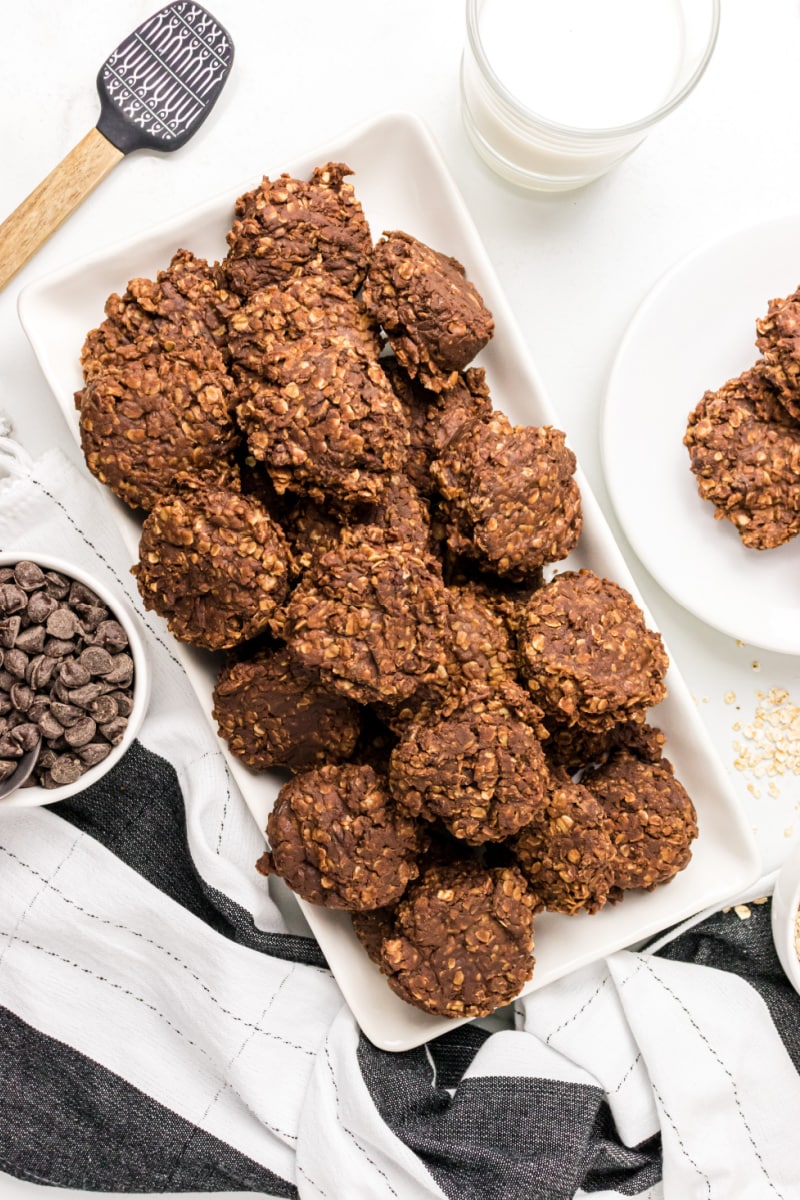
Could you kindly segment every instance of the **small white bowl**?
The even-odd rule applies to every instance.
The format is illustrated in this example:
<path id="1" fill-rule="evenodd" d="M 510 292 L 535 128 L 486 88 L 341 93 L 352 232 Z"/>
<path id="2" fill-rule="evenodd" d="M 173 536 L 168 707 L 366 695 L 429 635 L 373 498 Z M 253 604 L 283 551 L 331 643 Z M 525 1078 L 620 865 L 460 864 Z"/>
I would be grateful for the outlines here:
<path id="1" fill-rule="evenodd" d="M 22 561 L 32 561 L 46 571 L 51 570 L 83 584 L 92 590 L 108 608 L 112 617 L 122 625 L 128 638 L 130 652 L 134 665 L 133 690 L 133 705 L 123 737 L 104 760 L 89 769 L 74 782 L 55 788 L 44 788 L 36 784 L 22 787 L 0 802 L 0 808 L 51 805 L 82 791 L 97 782 L 117 764 L 134 740 L 142 724 L 149 700 L 151 677 L 143 642 L 135 615 L 125 600 L 111 592 L 106 585 L 80 567 L 48 554 L 20 550 L 0 552 L 0 567 L 15 565 Z"/>
<path id="2" fill-rule="evenodd" d="M 795 944 L 796 930 L 796 918 L 800 904 L 800 843 L 797 843 L 789 854 L 778 874 L 773 897 L 771 917 L 773 938 L 780 961 L 786 974 L 796 991 L 800 992 L 800 961 Z"/>

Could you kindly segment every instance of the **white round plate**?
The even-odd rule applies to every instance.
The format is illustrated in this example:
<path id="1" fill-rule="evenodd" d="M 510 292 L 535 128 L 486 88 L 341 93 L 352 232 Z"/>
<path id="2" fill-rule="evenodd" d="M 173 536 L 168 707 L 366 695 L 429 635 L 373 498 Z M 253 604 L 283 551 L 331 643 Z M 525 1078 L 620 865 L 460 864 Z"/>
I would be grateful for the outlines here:
<path id="1" fill-rule="evenodd" d="M 751 366 L 757 359 L 755 322 L 767 309 L 770 300 L 790 294 L 800 284 L 800 216 L 781 217 L 739 231 L 694 252 L 671 269 L 650 292 L 632 320 L 621 343 L 608 383 L 601 440 L 605 475 L 610 496 L 620 522 L 636 554 L 657 582 L 683 607 L 715 628 L 755 647 L 800 655 L 800 537 L 773 550 L 761 551 L 745 548 L 729 520 L 715 520 L 713 506 L 699 497 L 683 440 L 689 414 L 704 395 Z"/>

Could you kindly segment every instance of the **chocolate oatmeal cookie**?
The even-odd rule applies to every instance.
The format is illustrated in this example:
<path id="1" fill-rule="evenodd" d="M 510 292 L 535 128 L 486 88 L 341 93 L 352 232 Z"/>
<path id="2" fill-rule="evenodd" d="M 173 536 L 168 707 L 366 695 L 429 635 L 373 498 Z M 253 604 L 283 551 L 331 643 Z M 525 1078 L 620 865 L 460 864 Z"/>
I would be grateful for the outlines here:
<path id="1" fill-rule="evenodd" d="M 624 749 L 644 761 L 655 762 L 661 758 L 666 739 L 662 731 L 653 725 L 631 721 L 622 722 L 602 731 L 587 730 L 578 725 L 564 724 L 550 717 L 545 722 L 548 735 L 544 744 L 547 761 L 554 767 L 562 767 L 573 774 L 585 766 L 603 764 L 615 750 Z"/>
<path id="2" fill-rule="evenodd" d="M 487 868 L 474 864 L 430 867 L 410 888 L 395 910 L 391 935 L 383 934 L 379 961 L 391 987 L 402 999 L 428 1012 L 455 1018 L 486 1016 L 515 997 L 533 973 L 533 920 L 534 900 L 518 868 Z"/>
<path id="3" fill-rule="evenodd" d="M 500 688 L 517 680 L 516 653 L 509 627 L 493 603 L 488 589 L 478 584 L 465 584 L 446 587 L 445 595 L 449 614 L 450 637 L 445 645 L 445 675 L 420 687 L 404 702 L 377 706 L 377 711 L 393 731 L 403 733 L 413 721 L 429 721 L 439 717 L 446 700 L 478 683 Z"/>
<path id="4" fill-rule="evenodd" d="M 542 814 L 546 803 L 549 774 L 537 730 L 539 713 L 521 689 L 512 684 L 500 689 L 478 685 L 445 703 L 440 716 L 413 722 L 391 755 L 389 779 L 392 794 L 404 810 L 429 821 L 439 817 L 450 833 L 470 844 L 504 840 Z"/>
<path id="5" fill-rule="evenodd" d="M 232 657 L 220 670 L 213 693 L 213 715 L 218 724 L 218 730 L 232 752 L 249 766 L 261 770 L 276 766 L 297 770 L 347 760 L 356 747 L 361 727 L 359 708 L 346 698 L 323 688 L 317 675 L 296 662 L 284 647 L 263 647 L 243 658 Z"/>
<path id="6" fill-rule="evenodd" d="M 84 379 L 88 382 L 109 368 L 145 353 L 167 353 L 179 356 L 189 355 L 191 361 L 196 363 L 196 356 L 191 353 L 199 349 L 210 366 L 216 366 L 218 360 L 208 352 L 213 348 L 218 351 L 223 362 L 227 360 L 228 321 L 240 304 L 239 298 L 226 289 L 217 267 L 181 248 L 173 257 L 168 268 L 158 273 L 156 279 L 132 278 L 124 295 L 112 294 L 105 304 L 106 321 L 87 335 L 81 356 Z"/>
<path id="7" fill-rule="evenodd" d="M 392 935 L 396 905 L 389 905 L 378 909 L 353 912 L 351 917 L 353 930 L 368 956 L 372 961 L 379 965 L 381 962 L 383 939 Z"/>
<path id="8" fill-rule="evenodd" d="M 367 309 L 383 328 L 398 360 L 411 376 L 435 392 L 454 386 L 459 371 L 467 366 L 494 334 L 493 318 L 473 284 L 467 280 L 463 266 L 455 259 L 437 251 L 403 231 L 386 232 L 374 249 L 363 294 Z"/>
<path id="9" fill-rule="evenodd" d="M 668 659 L 659 634 L 647 628 L 642 611 L 627 590 L 585 568 L 578 572 L 563 572 L 533 594 L 525 610 L 525 623 L 519 634 L 520 667 L 534 699 L 546 715 L 565 725 L 577 725 L 597 733 L 627 721 L 643 722 L 648 709 L 664 698 Z"/>
<path id="10" fill-rule="evenodd" d="M 582 781 L 604 808 L 615 849 L 614 868 L 614 884 L 621 889 L 643 888 L 649 890 L 668 881 L 688 865 L 691 857 L 691 844 L 698 834 L 696 811 L 682 784 L 675 777 L 671 763 L 663 758 L 656 763 L 645 762 L 623 750 L 605 764 L 584 774 Z"/>
<path id="11" fill-rule="evenodd" d="M 239 384 L 243 398 L 237 409 L 238 420 L 246 435 L 250 453 L 264 463 L 278 492 L 301 491 L 322 504 L 332 497 L 344 504 L 376 501 L 384 490 L 387 476 L 402 469 L 409 437 L 401 407 L 378 362 L 368 362 L 344 343 L 323 348 L 302 339 L 290 345 L 268 383 L 253 376 Z"/>
<path id="12" fill-rule="evenodd" d="M 382 365 L 396 394 L 401 402 L 409 429 L 410 441 L 407 461 L 405 470 L 421 494 L 428 496 L 435 492 L 435 482 L 431 475 L 431 464 L 462 426 L 470 420 L 487 418 L 493 410 L 488 386 L 483 368 L 470 368 L 458 375 L 453 386 L 439 393 L 432 392 L 416 379 L 411 379 L 395 358 L 390 356 L 381 359 Z"/>
<path id="13" fill-rule="evenodd" d="M 262 376 L 281 375 L 275 366 L 295 341 L 302 340 L 319 348 L 345 345 L 369 361 L 377 359 L 381 349 L 378 329 L 362 304 L 349 289 L 343 287 L 328 273 L 321 271 L 312 275 L 304 275 L 263 289 L 253 294 L 231 318 L 228 327 L 228 344 L 233 361 L 246 370 Z"/>
<path id="14" fill-rule="evenodd" d="M 448 542 L 454 553 L 475 557 L 499 574 L 521 580 L 536 574 L 543 565 L 562 559 L 576 546 L 582 527 L 580 492 L 573 476 L 576 466 L 575 454 L 565 446 L 564 433 L 551 427 L 512 426 L 505 415 L 496 411 L 488 419 L 462 425 L 430 468 L 444 501 L 440 514 L 445 523 Z"/>
<path id="15" fill-rule="evenodd" d="M 544 811 L 520 832 L 512 844 L 515 856 L 540 906 L 551 911 L 572 914 L 581 910 L 594 914 L 607 902 L 615 884 L 615 848 L 610 835 L 604 808 L 581 783 L 572 782 L 564 771 L 552 775 Z"/>
<path id="16" fill-rule="evenodd" d="M 385 538 L 379 530 L 364 527 L 343 538 L 337 546 L 315 558 L 309 571 L 302 577 L 286 606 L 281 634 L 291 650 L 308 668 L 319 671 L 324 683 L 364 704 L 381 700 L 399 704 L 423 684 L 446 679 L 444 648 L 448 639 L 448 614 L 443 583 L 431 560 L 412 547 Z"/>
<path id="17" fill-rule="evenodd" d="M 762 370 L 775 389 L 780 402 L 791 417 L 800 421 L 800 288 L 789 296 L 770 301 L 767 314 L 756 322 L 757 335 L 756 344 L 763 355 Z"/>
<path id="18" fill-rule="evenodd" d="M 783 391 L 778 395 L 771 380 L 775 376 L 758 366 L 729 381 L 716 392 L 707 392 L 689 418 L 684 440 L 700 496 L 714 505 L 714 519 L 729 519 L 745 546 L 759 550 L 770 549 L 785 543 L 800 532 L 800 426 L 789 416 Z"/>
<path id="19" fill-rule="evenodd" d="M 241 438 L 232 413 L 236 399 L 233 381 L 224 369 L 218 350 L 197 348 L 182 357 L 164 353 L 138 355 L 137 345 L 129 356 L 96 372 L 75 399 L 80 411 L 81 444 L 88 469 L 130 507 L 148 510 L 166 493 L 179 484 L 237 487 L 238 471 L 231 457 Z"/>
<path id="20" fill-rule="evenodd" d="M 229 250 L 223 266 L 230 288 L 246 297 L 271 284 L 322 269 L 329 273 L 344 287 L 356 293 L 364 278 L 372 246 L 369 227 L 361 206 L 347 177 L 353 172 L 343 163 L 329 163 L 314 170 L 308 182 L 296 180 L 285 174 L 273 181 L 265 177 L 257 188 L 236 199 L 234 224 L 227 235 Z"/>
<path id="21" fill-rule="evenodd" d="M 212 650 L 229 648 L 262 632 L 287 595 L 289 583 L 289 549 L 282 531 L 259 502 L 230 491 L 212 488 L 172 495 L 157 502 L 143 524 L 138 563 L 133 569 L 145 607 L 163 616 L 176 639 Z"/>
<path id="22" fill-rule="evenodd" d="M 369 765 L 326 765 L 298 775 L 283 785 L 268 820 L 267 834 L 271 850 L 263 855 L 256 866 L 264 874 L 278 874 L 293 890 L 310 903 L 352 911 L 376 909 L 396 902 L 419 872 L 415 861 L 425 843 L 425 835 L 418 824 L 398 811 L 377 773 Z"/>

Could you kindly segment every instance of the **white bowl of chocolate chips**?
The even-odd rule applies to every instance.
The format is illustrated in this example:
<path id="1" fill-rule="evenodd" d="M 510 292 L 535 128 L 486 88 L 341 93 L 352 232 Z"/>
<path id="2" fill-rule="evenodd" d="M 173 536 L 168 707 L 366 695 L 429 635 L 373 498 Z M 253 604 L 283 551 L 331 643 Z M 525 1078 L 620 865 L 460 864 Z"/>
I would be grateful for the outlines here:
<path id="1" fill-rule="evenodd" d="M 148 702 L 150 677 L 142 640 L 131 608 L 86 571 L 52 556 L 21 551 L 0 552 L 0 784 L 11 786 L 20 760 L 39 742 L 39 757 L 29 780 L 0 800 L 0 807 L 48 805 L 67 798 L 96 782 L 119 762 L 140 728 Z"/>

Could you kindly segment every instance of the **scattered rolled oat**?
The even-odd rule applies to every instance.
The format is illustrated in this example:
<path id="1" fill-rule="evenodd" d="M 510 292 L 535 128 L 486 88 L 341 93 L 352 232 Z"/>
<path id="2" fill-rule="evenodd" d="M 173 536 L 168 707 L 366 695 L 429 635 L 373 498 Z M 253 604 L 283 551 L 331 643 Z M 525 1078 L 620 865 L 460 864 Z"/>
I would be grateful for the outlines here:
<path id="1" fill-rule="evenodd" d="M 756 705 L 751 721 L 736 721 L 732 729 L 739 735 L 732 742 L 735 754 L 734 767 L 745 776 L 748 789 L 756 798 L 761 798 L 758 783 L 762 780 L 768 781 L 769 795 L 775 798 L 780 795 L 777 778 L 800 775 L 800 707 L 796 706 L 785 688 L 773 688 L 768 693 L 756 692 Z"/>

